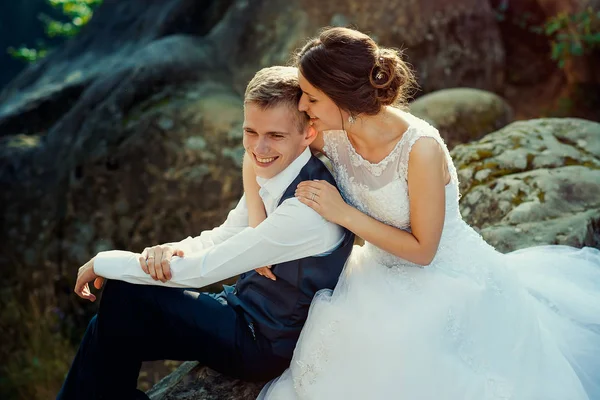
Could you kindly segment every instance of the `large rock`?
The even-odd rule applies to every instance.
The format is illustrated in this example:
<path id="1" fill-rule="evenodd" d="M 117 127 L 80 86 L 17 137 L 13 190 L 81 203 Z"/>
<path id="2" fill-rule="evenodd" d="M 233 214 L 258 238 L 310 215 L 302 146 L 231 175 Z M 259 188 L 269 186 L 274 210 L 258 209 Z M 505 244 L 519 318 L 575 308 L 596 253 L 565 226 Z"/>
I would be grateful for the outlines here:
<path id="1" fill-rule="evenodd" d="M 514 123 L 475 142 L 455 147 L 452 153 L 459 175 L 461 194 L 461 211 L 466 221 L 479 229 L 486 240 L 503 252 L 539 244 L 564 244 L 578 247 L 587 246 L 600 247 L 600 124 L 578 119 L 541 119 Z"/>
<path id="2" fill-rule="evenodd" d="M 513 111 L 506 101 L 496 94 L 478 89 L 466 88 L 446 89 L 427 94 L 410 103 L 410 109 L 411 113 L 429 122 L 439 130 L 449 148 L 481 138 L 487 134 L 497 130 L 512 122 Z"/>
<path id="3" fill-rule="evenodd" d="M 147 393 L 151 400 L 181 400 L 185 399 L 194 400 L 219 400 L 223 399 L 238 400 L 255 400 L 265 382 L 245 382 L 235 379 L 230 378 L 206 367 L 202 367 L 196 362 L 186 362 L 175 371 L 160 381 L 150 390 Z"/>

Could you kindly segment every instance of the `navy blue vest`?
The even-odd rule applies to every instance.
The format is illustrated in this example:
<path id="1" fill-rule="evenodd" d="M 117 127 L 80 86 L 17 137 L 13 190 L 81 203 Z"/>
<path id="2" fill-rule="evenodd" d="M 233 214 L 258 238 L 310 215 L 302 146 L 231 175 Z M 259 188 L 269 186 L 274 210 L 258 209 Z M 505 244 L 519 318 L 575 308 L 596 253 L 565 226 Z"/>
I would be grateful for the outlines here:
<path id="1" fill-rule="evenodd" d="M 244 313 L 245 317 L 251 322 L 255 330 L 270 341 L 273 353 L 279 356 L 291 359 L 297 341 L 308 314 L 310 304 L 316 292 L 322 289 L 333 289 L 337 283 L 339 276 L 352 249 L 355 235 L 346 230 L 343 243 L 330 254 L 320 257 L 309 257 L 273 265 L 272 270 L 277 277 L 276 282 L 259 275 L 254 271 L 242 274 L 236 284 L 235 289 L 226 288 L 227 301 L 229 305 Z M 279 203 L 294 196 L 295 189 L 301 181 L 314 179 L 325 180 L 332 184 L 336 185 L 331 173 L 318 158 L 313 155 L 296 178 L 285 191 Z"/>

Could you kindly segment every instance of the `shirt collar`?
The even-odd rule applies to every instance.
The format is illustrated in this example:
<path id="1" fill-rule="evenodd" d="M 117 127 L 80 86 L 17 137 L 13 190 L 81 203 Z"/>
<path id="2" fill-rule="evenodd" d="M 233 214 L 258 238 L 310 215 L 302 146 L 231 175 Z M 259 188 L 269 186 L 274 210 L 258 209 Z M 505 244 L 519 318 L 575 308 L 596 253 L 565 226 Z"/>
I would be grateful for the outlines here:
<path id="1" fill-rule="evenodd" d="M 288 167 L 273 177 L 268 179 L 257 176 L 256 180 L 263 190 L 266 190 L 272 198 L 278 198 L 282 196 L 284 192 L 294 180 L 306 164 L 307 164 L 311 157 L 311 150 L 307 147 Z"/>

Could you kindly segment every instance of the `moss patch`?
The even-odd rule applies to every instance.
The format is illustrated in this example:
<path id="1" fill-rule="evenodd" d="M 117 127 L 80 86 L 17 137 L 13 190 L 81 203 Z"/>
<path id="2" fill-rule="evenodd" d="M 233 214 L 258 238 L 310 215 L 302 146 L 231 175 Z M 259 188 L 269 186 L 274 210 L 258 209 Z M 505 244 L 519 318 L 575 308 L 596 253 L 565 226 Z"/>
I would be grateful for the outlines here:
<path id="1" fill-rule="evenodd" d="M 511 136 L 510 138 L 512 145 L 511 149 L 518 149 L 518 148 L 522 147 L 521 138 L 522 137 L 516 136 Z"/>
<path id="2" fill-rule="evenodd" d="M 542 204 L 543 203 L 545 202 L 545 192 L 541 191 L 540 190 L 537 194 L 538 198 Z"/>
<path id="3" fill-rule="evenodd" d="M 533 168 L 533 160 L 535 159 L 535 155 L 530 153 L 528 154 L 527 155 L 527 165 L 526 169 L 528 170 L 532 170 Z"/>
<path id="4" fill-rule="evenodd" d="M 479 167 L 477 170 L 484 169 L 493 169 L 497 167 L 498 167 L 499 164 L 497 162 L 493 162 L 489 161 L 491 162 L 487 162 L 482 165 L 480 169 Z"/>
<path id="5" fill-rule="evenodd" d="M 488 149 L 477 149 L 476 151 L 478 158 L 477 160 L 483 160 L 490 157 L 494 156 L 494 152 Z"/>
<path id="6" fill-rule="evenodd" d="M 516 206 L 521 204 L 525 201 L 526 195 L 526 193 L 519 189 L 517 193 L 513 196 L 512 200 L 512 204 Z"/>

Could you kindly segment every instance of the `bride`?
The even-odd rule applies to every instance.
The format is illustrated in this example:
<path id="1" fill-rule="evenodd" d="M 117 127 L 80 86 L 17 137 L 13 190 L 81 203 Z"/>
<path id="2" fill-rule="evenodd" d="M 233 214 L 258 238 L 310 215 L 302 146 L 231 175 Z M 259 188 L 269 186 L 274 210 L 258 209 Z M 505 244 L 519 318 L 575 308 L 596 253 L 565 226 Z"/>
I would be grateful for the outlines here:
<path id="1" fill-rule="evenodd" d="M 396 51 L 379 47 L 368 36 L 347 28 L 330 28 L 308 42 L 298 54 L 299 81 L 303 93 L 298 109 L 305 111 L 320 134 L 313 147 L 330 159 L 341 193 L 324 181 L 301 182 L 295 195 L 328 220 L 340 224 L 366 240 L 365 246 L 355 247 L 335 290 L 319 292 L 314 301 L 288 371 L 262 389 L 260 399 L 357 399 L 482 400 L 486 399 L 567 400 L 600 399 L 600 251 L 591 248 L 577 249 L 565 246 L 539 246 L 501 255 L 460 218 L 457 174 L 446 146 L 434 127 L 392 105 L 402 103 L 414 78 Z M 246 196 L 255 222 L 265 217 L 257 186 L 245 171 Z"/>

